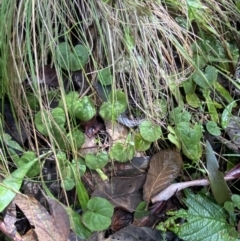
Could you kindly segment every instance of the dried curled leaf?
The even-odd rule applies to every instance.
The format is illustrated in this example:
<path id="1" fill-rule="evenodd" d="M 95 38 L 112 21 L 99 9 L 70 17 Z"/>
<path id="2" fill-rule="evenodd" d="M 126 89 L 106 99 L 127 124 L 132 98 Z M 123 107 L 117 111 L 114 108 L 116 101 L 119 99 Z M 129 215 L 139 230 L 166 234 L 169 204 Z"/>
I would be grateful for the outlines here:
<path id="1" fill-rule="evenodd" d="M 171 150 L 164 150 L 159 152 L 152 157 L 150 161 L 150 167 L 148 171 L 146 182 L 145 182 L 143 191 L 144 193 L 144 200 L 148 203 L 149 203 L 151 198 L 167 187 L 179 174 L 180 171 L 182 167 L 182 160 L 181 156 L 178 152 Z"/>

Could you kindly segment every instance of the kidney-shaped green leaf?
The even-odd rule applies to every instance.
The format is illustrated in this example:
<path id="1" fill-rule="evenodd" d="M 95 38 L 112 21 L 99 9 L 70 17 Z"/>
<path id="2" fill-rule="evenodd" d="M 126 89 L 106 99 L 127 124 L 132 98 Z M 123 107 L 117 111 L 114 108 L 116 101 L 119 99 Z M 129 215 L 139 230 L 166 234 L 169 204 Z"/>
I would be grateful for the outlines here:
<path id="1" fill-rule="evenodd" d="M 143 139 L 149 142 L 153 142 L 158 140 L 161 136 L 162 135 L 162 131 L 160 126 L 153 125 L 151 122 L 146 120 L 147 121 L 143 121 L 139 127 L 141 136 L 143 137 Z"/>
<path id="2" fill-rule="evenodd" d="M 86 96 L 81 99 L 78 100 L 73 103 L 74 114 L 76 117 L 77 118 L 83 121 L 87 121 L 91 119 L 95 116 L 96 112 L 96 110 L 93 103 L 89 97 L 87 96 Z"/>
<path id="3" fill-rule="evenodd" d="M 83 223 L 87 226 L 86 227 L 92 231 L 101 231 L 106 229 L 110 226 L 111 222 L 111 218 L 113 214 L 113 207 L 111 203 L 105 199 L 98 197 L 94 197 L 96 198 L 91 198 L 88 202 L 87 207 L 88 211 L 85 212 L 82 218 Z"/>
<path id="4" fill-rule="evenodd" d="M 96 155 L 92 153 L 88 153 L 85 158 L 86 165 L 91 169 L 97 170 L 96 169 L 104 167 L 108 162 L 108 156 L 107 152 L 103 152 L 105 151 L 101 152 L 98 152 Z"/>

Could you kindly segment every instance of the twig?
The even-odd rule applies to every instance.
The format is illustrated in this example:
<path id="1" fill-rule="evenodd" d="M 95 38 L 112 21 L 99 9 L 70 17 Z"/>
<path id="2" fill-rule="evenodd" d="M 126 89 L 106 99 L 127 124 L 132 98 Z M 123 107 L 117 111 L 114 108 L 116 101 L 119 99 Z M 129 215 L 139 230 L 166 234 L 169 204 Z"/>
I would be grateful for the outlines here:
<path id="1" fill-rule="evenodd" d="M 209 181 L 206 179 L 200 179 L 198 180 L 191 181 L 176 183 L 172 184 L 155 196 L 151 199 L 152 203 L 163 201 L 167 201 L 170 198 L 177 192 L 186 188 L 194 186 L 205 186 L 209 185 Z M 227 181 L 235 179 L 236 177 L 231 176 L 227 176 L 223 178 Z"/>

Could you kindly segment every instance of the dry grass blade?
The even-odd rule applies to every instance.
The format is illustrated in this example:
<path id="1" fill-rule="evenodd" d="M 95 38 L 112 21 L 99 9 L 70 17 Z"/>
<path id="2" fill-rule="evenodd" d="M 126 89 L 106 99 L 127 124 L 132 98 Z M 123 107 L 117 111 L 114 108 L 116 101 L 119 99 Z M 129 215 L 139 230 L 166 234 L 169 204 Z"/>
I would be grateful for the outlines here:
<path id="1" fill-rule="evenodd" d="M 182 167 L 182 160 L 181 156 L 178 152 L 171 150 L 163 150 L 154 155 L 150 161 L 150 167 L 147 176 L 146 183 L 145 181 L 143 192 L 144 190 L 144 199 L 148 204 L 150 200 L 150 199 L 164 189 L 178 176 L 180 171 Z"/>

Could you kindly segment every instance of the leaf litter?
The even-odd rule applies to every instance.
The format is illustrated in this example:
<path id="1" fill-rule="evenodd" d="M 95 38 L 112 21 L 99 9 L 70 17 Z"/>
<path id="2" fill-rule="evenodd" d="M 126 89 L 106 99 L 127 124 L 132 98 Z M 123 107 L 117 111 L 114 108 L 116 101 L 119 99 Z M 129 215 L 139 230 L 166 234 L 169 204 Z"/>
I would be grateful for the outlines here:
<path id="1" fill-rule="evenodd" d="M 177 152 L 172 150 L 162 150 L 153 156 L 150 161 L 150 167 L 148 171 L 146 181 L 143 188 L 144 196 L 144 200 L 148 203 L 149 203 L 151 198 L 156 195 L 161 191 L 165 189 L 179 174 L 182 168 L 183 162 L 180 153 Z"/>

